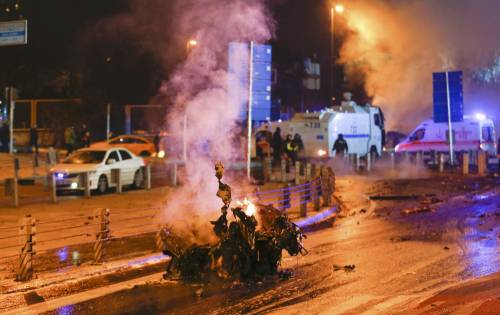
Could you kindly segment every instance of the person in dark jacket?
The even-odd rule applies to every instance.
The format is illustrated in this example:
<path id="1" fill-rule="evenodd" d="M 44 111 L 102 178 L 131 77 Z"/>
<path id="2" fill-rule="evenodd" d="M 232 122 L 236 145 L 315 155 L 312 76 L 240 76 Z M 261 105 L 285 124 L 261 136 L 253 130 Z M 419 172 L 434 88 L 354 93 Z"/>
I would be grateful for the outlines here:
<path id="1" fill-rule="evenodd" d="M 280 127 L 277 127 L 272 137 L 271 144 L 273 151 L 273 159 L 275 163 L 279 163 L 281 159 L 282 152 L 283 146 L 283 140 L 281 136 L 281 131 Z"/>
<path id="2" fill-rule="evenodd" d="M 30 145 L 35 153 L 38 155 L 39 150 L 38 141 L 38 132 L 37 127 L 35 124 L 30 130 Z"/>
<path id="3" fill-rule="evenodd" d="M 80 129 L 79 137 L 80 147 L 89 147 L 90 145 L 90 132 L 88 129 L 86 124 L 82 124 L 81 131 Z"/>
<path id="4" fill-rule="evenodd" d="M 10 132 L 9 125 L 8 121 L 4 121 L 1 127 L 0 128 L 0 133 L 1 151 L 4 152 L 9 152 L 10 144 Z"/>
<path id="5" fill-rule="evenodd" d="M 335 151 L 336 154 L 334 155 L 337 157 L 344 157 L 345 153 L 346 155 L 348 151 L 348 145 L 342 134 L 339 134 L 338 137 L 333 146 L 332 151 Z"/>
<path id="6" fill-rule="evenodd" d="M 499 174 L 500 176 L 500 138 L 498 138 L 497 143 L 497 155 L 498 161 L 497 170 L 497 174 Z"/>
<path id="7" fill-rule="evenodd" d="M 304 144 L 300 134 L 296 133 L 294 136 L 293 141 L 294 142 L 296 146 L 297 156 L 298 159 L 302 159 L 303 158 L 304 148 Z"/>

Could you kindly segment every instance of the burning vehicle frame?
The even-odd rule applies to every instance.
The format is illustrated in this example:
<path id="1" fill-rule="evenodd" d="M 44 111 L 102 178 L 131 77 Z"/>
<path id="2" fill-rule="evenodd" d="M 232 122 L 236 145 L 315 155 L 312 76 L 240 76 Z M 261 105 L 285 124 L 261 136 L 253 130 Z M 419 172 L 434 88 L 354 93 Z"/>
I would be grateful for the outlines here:
<path id="1" fill-rule="evenodd" d="M 306 237 L 301 229 L 290 220 L 285 213 L 269 205 L 254 205 L 248 200 L 238 203 L 237 207 L 230 208 L 231 200 L 231 187 L 221 181 L 224 173 L 224 168 L 222 162 L 216 162 L 215 169 L 218 185 L 217 195 L 222 201 L 221 214 L 217 220 L 210 222 L 213 226 L 213 231 L 219 240 L 214 244 L 196 244 L 190 245 L 180 237 L 170 232 L 164 233 L 163 240 L 165 246 L 163 253 L 171 257 L 166 269 L 165 278 L 179 278 L 185 281 L 247 280 L 256 279 L 277 274 L 282 257 L 282 251 L 286 250 L 290 256 L 306 255 L 307 251 L 302 244 L 302 240 Z M 233 213 L 233 220 L 228 220 L 228 209 Z M 256 218 L 255 214 L 259 215 L 260 226 Z"/>

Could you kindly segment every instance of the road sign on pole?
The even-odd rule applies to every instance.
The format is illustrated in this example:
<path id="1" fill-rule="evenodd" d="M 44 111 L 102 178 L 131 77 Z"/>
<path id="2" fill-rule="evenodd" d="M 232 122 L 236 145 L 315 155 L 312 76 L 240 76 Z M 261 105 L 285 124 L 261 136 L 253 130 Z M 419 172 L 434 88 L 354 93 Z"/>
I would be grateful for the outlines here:
<path id="1" fill-rule="evenodd" d="M 28 30 L 27 20 L 14 20 L 16 21 L 0 22 L 0 46 L 23 45 L 27 44 L 27 40 Z"/>
<path id="2" fill-rule="evenodd" d="M 253 121 L 259 122 L 269 120 L 271 116 L 271 75 L 272 49 L 270 45 L 257 44 L 253 42 L 247 43 L 242 43 L 230 42 L 228 50 L 228 69 L 229 79 L 228 83 L 229 97 L 232 106 L 238 106 L 241 108 L 240 119 L 247 121 L 247 175 L 250 179 L 250 173 L 252 146 L 252 125 Z"/>
<path id="3" fill-rule="evenodd" d="M 445 72 L 433 73 L 433 82 L 434 122 L 448 122 L 448 130 L 447 135 L 449 143 L 450 165 L 454 164 L 454 143 L 455 134 L 452 126 L 452 122 L 458 122 L 463 121 L 463 94 L 462 71 L 454 71 L 450 72 Z"/>
<path id="4" fill-rule="evenodd" d="M 241 106 L 240 119 L 245 120 L 248 115 L 247 99 L 252 99 L 252 120 L 257 122 L 269 120 L 271 116 L 271 79 L 272 71 L 271 67 L 272 53 L 272 48 L 270 45 L 242 43 L 233 42 L 229 44 L 228 54 L 229 92 L 229 97 L 234 106 Z M 251 76 L 252 84 L 251 89 L 249 80 Z M 252 55 L 252 60 L 250 61 L 250 55 Z"/>

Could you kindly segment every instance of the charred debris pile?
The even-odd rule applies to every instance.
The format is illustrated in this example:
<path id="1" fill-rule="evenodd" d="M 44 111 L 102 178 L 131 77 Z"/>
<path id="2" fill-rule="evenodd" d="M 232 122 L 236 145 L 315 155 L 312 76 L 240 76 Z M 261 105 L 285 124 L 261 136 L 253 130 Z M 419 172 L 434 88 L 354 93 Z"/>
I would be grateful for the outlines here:
<path id="1" fill-rule="evenodd" d="M 302 245 L 302 241 L 305 236 L 300 228 L 291 221 L 286 214 L 269 205 L 254 205 L 250 203 L 245 203 L 240 206 L 230 208 L 231 198 L 231 187 L 221 181 L 224 171 L 223 164 L 219 162 L 214 166 L 219 185 L 217 195 L 223 202 L 220 218 L 211 222 L 214 232 L 219 241 L 212 245 L 188 244 L 179 237 L 171 233 L 167 233 L 164 238 L 165 249 L 163 253 L 172 257 L 167 267 L 165 278 L 179 278 L 185 281 L 246 280 L 260 279 L 267 276 L 278 274 L 278 270 L 282 257 L 282 251 L 286 250 L 291 256 L 308 253 Z M 232 218 L 228 218 L 228 210 L 232 211 Z M 256 218 L 255 213 L 259 215 L 259 223 Z"/>

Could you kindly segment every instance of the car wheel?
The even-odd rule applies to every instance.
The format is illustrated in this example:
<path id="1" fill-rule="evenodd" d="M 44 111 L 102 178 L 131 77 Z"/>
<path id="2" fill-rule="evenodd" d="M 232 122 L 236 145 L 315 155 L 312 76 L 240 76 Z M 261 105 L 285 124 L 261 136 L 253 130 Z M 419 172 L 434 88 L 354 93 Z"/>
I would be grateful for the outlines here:
<path id="1" fill-rule="evenodd" d="M 108 183 L 107 178 L 105 175 L 101 175 L 99 178 L 97 188 L 97 192 L 101 194 L 103 194 L 107 192 L 108 190 Z"/>
<path id="2" fill-rule="evenodd" d="M 147 151 L 143 151 L 138 154 L 142 157 L 148 157 L 152 154 L 151 153 Z"/>
<path id="3" fill-rule="evenodd" d="M 137 189 L 142 187 L 143 181 L 144 180 L 142 170 L 140 169 L 136 171 L 134 175 L 133 186 L 133 187 Z"/>
<path id="4" fill-rule="evenodd" d="M 378 157 L 379 155 L 376 147 L 374 146 L 372 146 L 370 150 L 370 154 L 374 157 Z"/>

